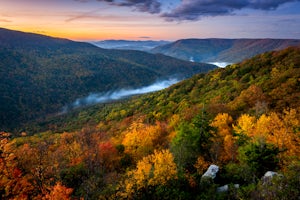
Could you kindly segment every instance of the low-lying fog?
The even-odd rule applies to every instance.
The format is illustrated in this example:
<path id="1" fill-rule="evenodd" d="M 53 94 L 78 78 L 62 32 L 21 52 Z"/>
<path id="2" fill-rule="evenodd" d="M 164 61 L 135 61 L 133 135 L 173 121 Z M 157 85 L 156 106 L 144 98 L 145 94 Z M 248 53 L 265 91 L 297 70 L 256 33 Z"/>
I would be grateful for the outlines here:
<path id="1" fill-rule="evenodd" d="M 217 66 L 221 68 L 223 68 L 227 66 L 228 65 L 232 64 L 233 63 L 223 62 L 210 62 L 207 64 L 212 64 Z"/>
<path id="2" fill-rule="evenodd" d="M 148 93 L 164 89 L 180 81 L 179 79 L 173 78 L 171 79 L 164 80 L 162 81 L 158 81 L 154 83 L 151 85 L 135 89 L 122 89 L 114 91 L 111 91 L 103 93 L 92 93 L 89 95 L 85 97 L 77 99 L 72 103 L 68 105 L 63 108 L 63 114 L 71 109 L 78 108 L 84 106 L 93 105 L 99 103 L 104 103 L 109 102 L 114 100 L 118 100 L 129 96 Z"/>

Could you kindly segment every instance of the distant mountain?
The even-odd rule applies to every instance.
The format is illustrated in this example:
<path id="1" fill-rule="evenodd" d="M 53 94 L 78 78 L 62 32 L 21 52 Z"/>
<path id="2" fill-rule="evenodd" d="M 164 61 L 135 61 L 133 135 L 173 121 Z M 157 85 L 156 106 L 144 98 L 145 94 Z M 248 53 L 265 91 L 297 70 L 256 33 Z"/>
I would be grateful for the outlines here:
<path id="1" fill-rule="evenodd" d="M 0 130 L 10 130 L 23 122 L 38 118 L 42 118 L 49 114 L 53 114 L 59 112 L 62 107 L 72 102 L 78 98 L 84 97 L 91 93 L 98 92 L 106 92 L 112 90 L 124 88 L 135 88 L 149 85 L 158 80 L 166 79 L 172 76 L 180 78 L 186 78 L 200 72 L 205 72 L 216 67 L 212 65 L 191 63 L 165 56 L 136 51 L 129 51 L 107 50 L 99 48 L 91 44 L 63 39 L 55 38 L 36 34 L 26 33 L 4 29 L 0 29 L 0 126 Z"/>
<path id="2" fill-rule="evenodd" d="M 99 47 L 107 49 L 118 49 L 131 50 L 135 50 L 148 51 L 160 45 L 164 45 L 170 43 L 169 41 L 162 41 L 164 40 L 158 41 L 149 40 L 145 41 L 126 40 L 105 40 L 101 41 L 91 42 L 93 44 Z"/>
<path id="3" fill-rule="evenodd" d="M 151 50 L 152 53 L 159 53 L 182 59 L 184 60 L 200 62 L 215 63 L 221 62 L 228 63 L 235 63 L 240 62 L 243 60 L 268 51 L 279 50 L 286 48 L 290 46 L 295 46 L 300 45 L 300 40 L 292 39 L 183 39 L 175 42 L 164 45 L 159 46 Z"/>

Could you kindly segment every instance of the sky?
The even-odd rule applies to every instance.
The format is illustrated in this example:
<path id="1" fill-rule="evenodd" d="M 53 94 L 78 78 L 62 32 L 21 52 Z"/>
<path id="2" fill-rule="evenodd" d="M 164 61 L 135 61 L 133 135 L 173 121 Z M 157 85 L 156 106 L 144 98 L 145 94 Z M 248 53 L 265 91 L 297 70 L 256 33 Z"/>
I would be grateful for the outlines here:
<path id="1" fill-rule="evenodd" d="M 66 38 L 79 41 L 93 41 L 109 39 L 148 40 L 168 40 L 172 41 L 185 38 L 283 38 L 300 39 L 300 0 L 0 0 L 0 27 L 9 29 L 42 34 L 57 37 Z"/>

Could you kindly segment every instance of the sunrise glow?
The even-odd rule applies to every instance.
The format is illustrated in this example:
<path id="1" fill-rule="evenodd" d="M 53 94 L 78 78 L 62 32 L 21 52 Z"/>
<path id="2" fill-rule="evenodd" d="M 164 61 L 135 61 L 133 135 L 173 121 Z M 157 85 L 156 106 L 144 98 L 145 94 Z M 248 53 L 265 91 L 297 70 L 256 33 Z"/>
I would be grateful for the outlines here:
<path id="1" fill-rule="evenodd" d="M 288 1 L 280 3 L 256 5 L 253 3 L 248 5 L 228 7 L 225 1 L 223 4 L 212 1 L 212 7 L 208 8 L 199 1 L 160 1 L 159 0 L 147 1 L 149 3 L 134 3 L 134 1 L 111 1 L 113 2 L 88 0 L 84 1 L 74 0 L 30 0 L 26 1 L 22 0 L 12 0 L 6 1 L 2 0 L 0 10 L 0 21 L 1 27 L 10 29 L 43 34 L 51 36 L 67 38 L 75 40 L 87 40 L 119 39 L 142 40 L 148 39 L 155 40 L 174 40 L 184 38 L 286 38 L 300 38 L 300 13 L 296 10 L 300 9 L 300 1 Z M 126 2 L 122 4 L 119 2 Z"/>

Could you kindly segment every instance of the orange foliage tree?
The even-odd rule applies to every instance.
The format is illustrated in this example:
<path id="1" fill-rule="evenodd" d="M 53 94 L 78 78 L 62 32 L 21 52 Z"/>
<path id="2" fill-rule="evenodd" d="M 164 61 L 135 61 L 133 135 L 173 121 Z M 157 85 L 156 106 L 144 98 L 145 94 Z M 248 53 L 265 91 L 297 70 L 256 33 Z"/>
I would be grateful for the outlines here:
<path id="1" fill-rule="evenodd" d="M 45 200 L 67 200 L 71 199 L 71 195 L 74 189 L 68 188 L 64 186 L 59 182 L 57 182 L 55 186 L 54 185 L 50 192 L 50 193 L 45 195 L 42 199 Z"/>
<path id="2" fill-rule="evenodd" d="M 17 158 L 14 152 L 14 148 L 13 144 L 9 140 L 9 134 L 2 132 L 0 134 L 0 192 L 1 194 L 0 199 L 29 199 L 32 197 L 33 189 L 32 185 L 22 173 L 19 167 L 18 168 Z"/>

